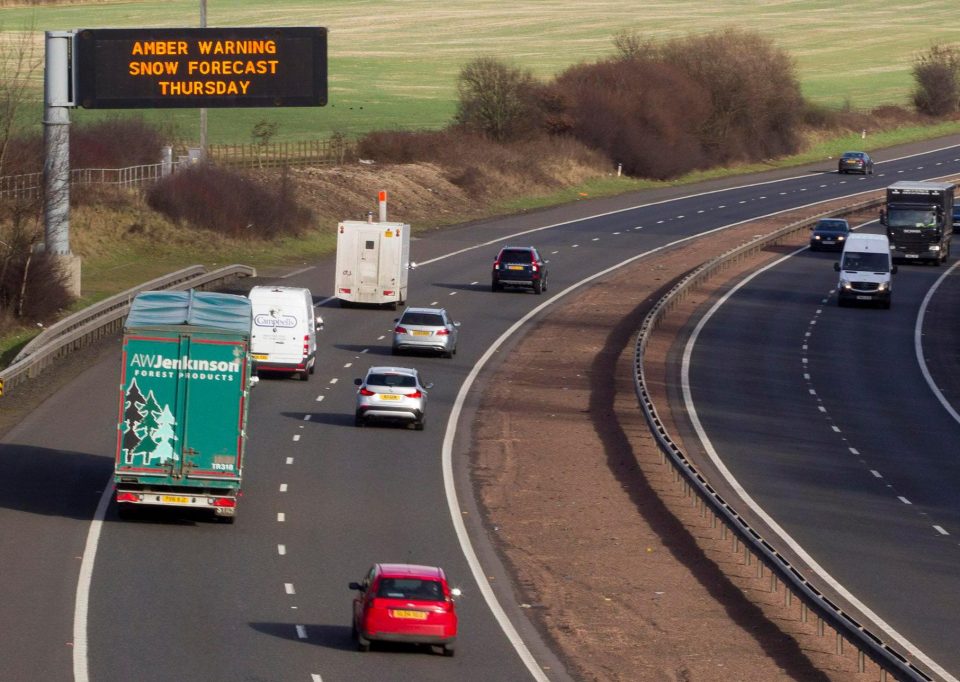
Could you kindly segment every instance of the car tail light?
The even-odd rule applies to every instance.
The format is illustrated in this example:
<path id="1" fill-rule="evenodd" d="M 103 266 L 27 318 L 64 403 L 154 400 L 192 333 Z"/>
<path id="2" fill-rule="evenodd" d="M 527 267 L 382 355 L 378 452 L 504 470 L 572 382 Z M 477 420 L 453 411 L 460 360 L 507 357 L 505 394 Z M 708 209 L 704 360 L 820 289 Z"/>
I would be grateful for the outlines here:
<path id="1" fill-rule="evenodd" d="M 398 334 L 406 334 L 410 333 L 403 327 L 399 325 L 395 327 L 394 332 Z"/>
<path id="2" fill-rule="evenodd" d="M 365 387 L 361 387 L 359 390 L 359 394 L 365 396 L 370 396 L 374 395 L 374 392 L 370 390 Z"/>
<path id="3" fill-rule="evenodd" d="M 534 261 L 531 265 L 532 271 L 535 272 L 537 271 L 538 267 L 537 263 L 535 262 Z"/>
<path id="4" fill-rule="evenodd" d="M 406 393 L 406 397 L 411 398 L 421 398 L 422 396 L 422 392 L 418 390 L 415 390 L 414 392 L 407 394 Z"/>
<path id="5" fill-rule="evenodd" d="M 129 492 L 117 492 L 116 499 L 117 502 L 139 502 L 141 498 L 137 494 Z"/>
<path id="6" fill-rule="evenodd" d="M 303 356 L 308 358 L 309 354 L 309 339 L 310 339 L 309 335 L 305 335 L 303 341 Z"/>
<path id="7" fill-rule="evenodd" d="M 448 336 L 449 334 L 449 330 L 444 328 L 436 331 L 435 334 L 439 336 Z"/>
<path id="8" fill-rule="evenodd" d="M 495 270 L 500 268 L 500 263 L 499 259 L 496 259 L 493 264 L 493 269 Z"/>
<path id="9" fill-rule="evenodd" d="M 236 500 L 233 498 L 216 498 L 212 500 L 212 505 L 216 507 L 227 508 L 236 508 Z"/>

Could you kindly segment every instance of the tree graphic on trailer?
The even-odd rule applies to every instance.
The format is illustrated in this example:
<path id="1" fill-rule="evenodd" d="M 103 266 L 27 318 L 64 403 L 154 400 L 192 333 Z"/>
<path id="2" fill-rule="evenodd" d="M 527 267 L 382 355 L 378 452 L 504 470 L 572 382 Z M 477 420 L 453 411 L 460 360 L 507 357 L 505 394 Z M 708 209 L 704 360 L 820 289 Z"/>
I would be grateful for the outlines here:
<path id="1" fill-rule="evenodd" d="M 126 394 L 124 418 L 126 427 L 122 442 L 126 464 L 133 464 L 134 456 L 142 456 L 144 467 L 156 462 L 163 464 L 180 459 L 173 445 L 176 440 L 176 421 L 168 405 L 161 406 L 157 401 L 152 390 L 144 397 L 137 386 L 134 378 Z"/>
<path id="2" fill-rule="evenodd" d="M 142 440 L 136 431 L 144 416 L 140 409 L 145 400 L 134 378 L 125 394 L 123 421 L 124 427 L 122 442 L 122 449 L 125 454 L 124 462 L 129 465 L 132 461 L 133 453 Z"/>

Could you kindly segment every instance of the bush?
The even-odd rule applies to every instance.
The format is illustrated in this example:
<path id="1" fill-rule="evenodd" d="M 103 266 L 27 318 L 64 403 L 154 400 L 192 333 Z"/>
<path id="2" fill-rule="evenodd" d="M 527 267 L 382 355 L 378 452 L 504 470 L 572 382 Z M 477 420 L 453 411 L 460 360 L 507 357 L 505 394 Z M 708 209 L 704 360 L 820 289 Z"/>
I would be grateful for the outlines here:
<path id="1" fill-rule="evenodd" d="M 169 137 L 164 131 L 139 117 L 127 118 L 114 117 L 98 122 L 71 127 L 70 139 L 71 168 L 119 168 L 140 165 L 160 163 L 162 148 Z"/>
<path id="2" fill-rule="evenodd" d="M 913 94 L 913 102 L 918 112 L 932 116 L 943 116 L 957 111 L 960 106 L 960 49 L 952 46 L 934 45 L 929 51 L 919 56 L 913 68 L 913 73 L 916 83 L 916 88 Z"/>
<path id="3" fill-rule="evenodd" d="M 147 196 L 147 202 L 150 207 L 176 221 L 183 221 L 199 228 L 211 230 L 235 238 L 270 239 L 285 235 L 296 235 L 315 220 L 311 211 L 297 203 L 288 173 L 284 171 L 280 177 L 269 183 L 210 164 L 201 164 L 174 173 L 151 188 Z"/>
<path id="4" fill-rule="evenodd" d="M 537 99 L 542 87 L 529 71 L 513 67 L 493 57 L 480 57 L 463 66 L 458 78 L 458 106 L 454 121 L 466 130 L 484 134 L 497 141 L 505 141 L 523 138 L 540 127 Z"/>
<path id="5" fill-rule="evenodd" d="M 69 305 L 72 299 L 66 287 L 66 283 L 58 263 L 50 256 L 41 252 L 36 253 L 28 250 L 10 254 L 0 262 L 0 311 L 18 320 L 32 322 L 49 320 Z"/>
<path id="6" fill-rule="evenodd" d="M 550 101 L 555 104 L 545 118 L 553 133 L 568 133 L 588 146 L 604 152 L 614 164 L 620 163 L 627 174 L 661 179 L 671 177 L 705 165 L 707 160 L 697 135 L 710 113 L 707 93 L 694 81 L 678 70 L 667 65 L 643 59 L 622 58 L 571 67 L 558 76 L 552 87 Z"/>
<path id="7" fill-rule="evenodd" d="M 798 128 L 803 107 L 803 99 L 791 58 L 768 39 L 758 34 L 731 28 L 706 34 L 676 39 L 665 43 L 659 52 L 662 61 L 682 71 L 708 92 L 710 113 L 700 132 L 700 141 L 713 163 L 722 163 L 743 160 L 757 160 L 797 152 L 800 142 Z"/>

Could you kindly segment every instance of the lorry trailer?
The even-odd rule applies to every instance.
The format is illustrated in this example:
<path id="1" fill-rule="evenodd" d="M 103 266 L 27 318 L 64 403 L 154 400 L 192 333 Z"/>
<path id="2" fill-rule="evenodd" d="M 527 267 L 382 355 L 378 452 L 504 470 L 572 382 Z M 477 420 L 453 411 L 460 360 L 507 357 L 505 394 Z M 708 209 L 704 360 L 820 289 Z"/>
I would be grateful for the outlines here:
<path id="1" fill-rule="evenodd" d="M 140 505 L 180 507 L 208 510 L 218 519 L 232 523 L 240 496 L 246 437 L 249 391 L 256 379 L 252 377 L 250 355 L 251 304 L 247 297 L 209 292 L 154 291 L 141 293 L 134 299 L 124 327 L 114 479 L 116 500 L 121 517 Z"/>

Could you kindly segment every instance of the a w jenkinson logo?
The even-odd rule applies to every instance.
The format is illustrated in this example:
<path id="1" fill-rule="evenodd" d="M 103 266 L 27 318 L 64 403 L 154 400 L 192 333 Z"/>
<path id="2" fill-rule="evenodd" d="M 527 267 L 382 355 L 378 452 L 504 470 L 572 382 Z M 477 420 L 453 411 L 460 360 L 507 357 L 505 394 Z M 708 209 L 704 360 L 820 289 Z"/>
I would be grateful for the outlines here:
<path id="1" fill-rule="evenodd" d="M 254 325 L 262 327 L 269 327 L 294 328 L 297 324 L 297 320 L 295 316 L 280 313 L 271 311 L 271 314 L 259 314 L 254 317 Z"/>

